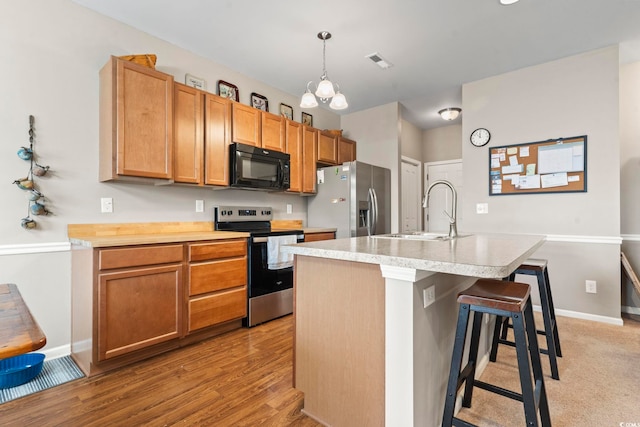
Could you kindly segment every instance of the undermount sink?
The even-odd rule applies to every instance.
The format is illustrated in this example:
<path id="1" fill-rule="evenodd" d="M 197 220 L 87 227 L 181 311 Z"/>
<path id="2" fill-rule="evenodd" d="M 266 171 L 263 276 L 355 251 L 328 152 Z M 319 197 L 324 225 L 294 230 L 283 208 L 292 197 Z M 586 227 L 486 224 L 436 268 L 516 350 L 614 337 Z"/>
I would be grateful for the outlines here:
<path id="1" fill-rule="evenodd" d="M 448 235 L 449 234 L 418 231 L 414 232 L 408 233 L 398 233 L 378 235 L 370 236 L 376 238 L 394 239 L 417 240 L 439 240 L 443 241 L 452 239 Z M 454 239 L 461 238 L 469 236 L 469 235 L 459 235 L 453 238 Z"/>

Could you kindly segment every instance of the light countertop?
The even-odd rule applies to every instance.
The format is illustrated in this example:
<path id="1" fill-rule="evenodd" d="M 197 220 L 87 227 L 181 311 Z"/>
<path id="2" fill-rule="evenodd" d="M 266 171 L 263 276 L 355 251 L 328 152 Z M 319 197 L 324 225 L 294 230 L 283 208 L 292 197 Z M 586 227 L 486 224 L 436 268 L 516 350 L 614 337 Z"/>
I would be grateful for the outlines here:
<path id="1" fill-rule="evenodd" d="M 69 238 L 71 244 L 94 248 L 99 248 L 121 246 L 150 244 L 177 243 L 216 240 L 222 239 L 245 238 L 249 237 L 249 233 L 239 232 L 213 231 L 197 231 L 195 232 L 180 232 L 126 235 L 104 236 L 78 236 Z"/>
<path id="2" fill-rule="evenodd" d="M 545 236 L 534 235 L 490 234 L 481 233 L 446 241 L 438 240 L 419 240 L 366 237 L 348 238 L 296 244 L 281 247 L 284 252 L 308 256 L 410 268 L 421 270 L 486 278 L 499 278 L 506 277 L 536 251 L 545 241 Z"/>

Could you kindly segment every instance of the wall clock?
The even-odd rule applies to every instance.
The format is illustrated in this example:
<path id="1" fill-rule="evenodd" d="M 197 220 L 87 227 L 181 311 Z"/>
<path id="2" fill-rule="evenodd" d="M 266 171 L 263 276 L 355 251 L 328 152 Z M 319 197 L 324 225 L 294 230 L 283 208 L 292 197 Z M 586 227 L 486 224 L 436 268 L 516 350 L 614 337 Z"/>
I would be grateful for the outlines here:
<path id="1" fill-rule="evenodd" d="M 490 139 L 490 133 L 487 129 L 483 128 L 478 128 L 471 133 L 470 137 L 470 141 L 474 146 L 479 147 L 486 145 Z"/>

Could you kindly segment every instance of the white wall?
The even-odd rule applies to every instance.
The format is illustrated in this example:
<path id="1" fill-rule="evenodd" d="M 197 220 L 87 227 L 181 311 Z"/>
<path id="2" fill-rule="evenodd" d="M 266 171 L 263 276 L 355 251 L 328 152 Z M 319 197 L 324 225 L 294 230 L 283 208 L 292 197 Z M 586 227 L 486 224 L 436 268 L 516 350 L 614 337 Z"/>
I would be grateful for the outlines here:
<path id="1" fill-rule="evenodd" d="M 419 128 L 406 120 L 402 119 L 401 120 L 400 144 L 401 154 L 402 155 L 416 160 L 422 164 L 423 152 L 423 146 L 422 137 L 423 131 Z"/>
<path id="2" fill-rule="evenodd" d="M 399 229 L 399 181 L 401 157 L 400 152 L 400 121 L 399 104 L 396 102 L 341 116 L 341 124 L 346 136 L 357 141 L 357 159 L 363 162 L 387 168 L 391 170 L 391 185 L 392 189 L 391 200 L 392 205 L 391 218 L 391 231 L 396 233 Z"/>
<path id="3" fill-rule="evenodd" d="M 67 241 L 66 226 L 70 223 L 107 223 L 169 221 L 211 221 L 213 206 L 221 204 L 251 204 L 272 206 L 277 219 L 307 219 L 305 198 L 293 195 L 274 195 L 260 192 L 233 190 L 214 191 L 210 189 L 180 186 L 162 187 L 125 183 L 98 183 L 98 72 L 111 56 L 152 52 L 158 56 L 156 69 L 174 75 L 176 81 L 184 82 L 185 72 L 206 79 L 209 91 L 214 92 L 218 79 L 237 84 L 241 102 L 248 105 L 250 93 L 255 91 L 268 97 L 271 112 L 277 112 L 281 102 L 294 106 L 294 120 L 300 121 L 299 95 L 286 94 L 250 78 L 66 0 L 3 1 L 0 17 L 0 55 L 3 59 L 0 75 L 0 127 L 2 134 L 0 169 L 4 185 L 0 188 L 3 204 L 0 214 L 0 281 L 16 283 L 48 339 L 47 349 L 68 345 L 70 334 L 70 257 L 64 246 Z M 36 152 L 40 163 L 51 166 L 50 174 L 36 183 L 45 196 L 52 215 L 37 217 L 37 230 L 25 231 L 20 226 L 20 220 L 27 213 L 27 202 L 22 191 L 9 183 L 27 175 L 29 164 L 17 157 L 16 151 L 28 142 L 28 117 L 31 113 L 36 119 Z M 312 109 L 314 125 L 319 128 L 340 128 L 340 117 L 328 110 Z M 100 214 L 100 197 L 113 197 L 114 214 Z M 205 200 L 205 213 L 195 213 L 195 199 Z M 50 243 L 63 253 L 47 253 Z M 293 204 L 293 214 L 286 215 L 286 204 Z M 26 249 L 37 253 L 30 255 L 17 255 Z"/>
<path id="4" fill-rule="evenodd" d="M 620 263 L 619 258 L 620 214 L 620 150 L 619 139 L 618 50 L 617 46 L 570 57 L 463 85 L 463 143 L 462 148 L 466 202 L 460 229 L 471 231 L 549 234 L 556 240 L 563 235 L 570 244 L 547 242 L 538 255 L 549 258 L 551 280 L 557 309 L 588 313 L 615 321 L 620 319 Z M 491 146 L 516 144 L 578 135 L 588 135 L 587 155 L 588 193 L 488 196 L 488 151 Z M 478 127 L 487 127 L 493 135 L 488 146 L 477 148 L 466 142 L 469 134 Z M 598 280 L 598 294 L 584 293 L 586 279 Z M 489 215 L 475 214 L 475 203 L 489 203 Z"/>

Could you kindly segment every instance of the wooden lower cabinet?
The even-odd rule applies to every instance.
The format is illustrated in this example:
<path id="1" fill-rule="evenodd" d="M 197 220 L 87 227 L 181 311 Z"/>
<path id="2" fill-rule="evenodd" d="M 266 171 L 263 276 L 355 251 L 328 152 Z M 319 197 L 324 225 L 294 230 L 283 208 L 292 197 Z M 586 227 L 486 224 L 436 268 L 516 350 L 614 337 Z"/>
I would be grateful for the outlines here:
<path id="1" fill-rule="evenodd" d="M 91 376 L 130 364 L 137 361 L 241 327 L 241 319 L 246 317 L 247 295 L 247 243 L 245 238 L 196 242 L 185 242 L 162 244 L 136 245 L 94 249 L 79 245 L 72 245 L 72 324 L 71 355 L 86 375 Z"/>
<path id="2" fill-rule="evenodd" d="M 172 264 L 167 266 L 129 269 L 112 273 L 100 274 L 98 278 L 98 360 L 105 360 L 161 343 L 181 336 L 182 300 L 182 264 Z"/>
<path id="3" fill-rule="evenodd" d="M 189 289 L 187 332 L 190 333 L 199 329 L 232 320 L 247 317 L 247 243 L 244 238 L 233 241 L 190 244 L 188 249 Z"/>

